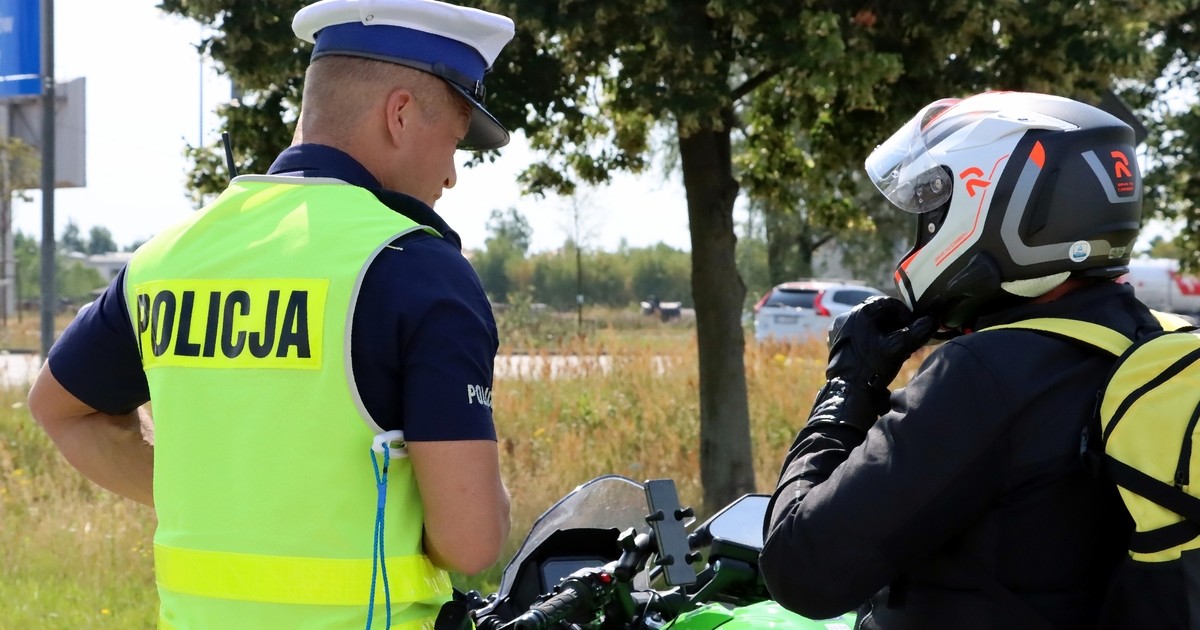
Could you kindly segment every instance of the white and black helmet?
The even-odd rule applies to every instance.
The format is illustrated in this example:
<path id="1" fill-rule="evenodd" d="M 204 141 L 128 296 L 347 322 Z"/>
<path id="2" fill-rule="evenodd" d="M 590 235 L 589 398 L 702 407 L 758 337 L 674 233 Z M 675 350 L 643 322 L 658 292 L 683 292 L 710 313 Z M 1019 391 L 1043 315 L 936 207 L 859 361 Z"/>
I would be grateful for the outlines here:
<path id="1" fill-rule="evenodd" d="M 930 104 L 870 154 L 864 166 L 874 184 L 892 204 L 919 217 L 916 242 L 897 267 L 895 279 L 901 297 L 916 313 L 939 315 L 945 328 L 957 329 L 988 304 L 1006 296 L 1035 297 L 1062 283 L 1072 275 L 1115 277 L 1125 273 L 1140 226 L 1143 184 L 1134 153 L 1135 135 L 1131 127 L 1102 110 L 1074 100 L 1034 93 L 989 92 L 962 99 L 944 99 Z"/>

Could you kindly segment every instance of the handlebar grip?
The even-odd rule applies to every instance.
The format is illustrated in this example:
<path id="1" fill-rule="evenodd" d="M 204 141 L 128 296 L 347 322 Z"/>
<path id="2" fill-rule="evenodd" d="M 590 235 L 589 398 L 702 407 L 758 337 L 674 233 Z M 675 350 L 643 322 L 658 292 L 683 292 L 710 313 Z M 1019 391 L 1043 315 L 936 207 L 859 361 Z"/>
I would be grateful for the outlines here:
<path id="1" fill-rule="evenodd" d="M 502 630 L 546 630 L 554 624 L 564 619 L 590 599 L 590 588 L 574 580 L 567 580 L 560 586 L 560 592 L 541 603 L 534 605 L 526 612 L 504 626 Z"/>
<path id="2" fill-rule="evenodd" d="M 495 615 L 485 615 L 475 621 L 475 627 L 479 630 L 500 630 L 505 624 L 505 622 Z"/>

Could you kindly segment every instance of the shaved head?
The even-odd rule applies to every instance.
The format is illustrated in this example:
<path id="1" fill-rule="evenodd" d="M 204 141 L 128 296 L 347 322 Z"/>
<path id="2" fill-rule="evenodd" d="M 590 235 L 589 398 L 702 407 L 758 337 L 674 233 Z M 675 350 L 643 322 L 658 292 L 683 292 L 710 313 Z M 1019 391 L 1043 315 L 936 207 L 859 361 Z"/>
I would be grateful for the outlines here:
<path id="1" fill-rule="evenodd" d="M 433 119 L 445 112 L 464 112 L 469 115 L 469 104 L 441 79 L 425 72 L 393 63 L 363 58 L 338 55 L 328 55 L 313 61 L 307 69 L 302 99 L 301 118 L 297 126 L 304 129 L 303 137 L 306 142 L 320 142 L 336 146 L 335 141 L 352 139 L 365 121 L 366 115 L 396 89 L 407 89 L 418 99 L 430 105 L 421 109 Z"/>

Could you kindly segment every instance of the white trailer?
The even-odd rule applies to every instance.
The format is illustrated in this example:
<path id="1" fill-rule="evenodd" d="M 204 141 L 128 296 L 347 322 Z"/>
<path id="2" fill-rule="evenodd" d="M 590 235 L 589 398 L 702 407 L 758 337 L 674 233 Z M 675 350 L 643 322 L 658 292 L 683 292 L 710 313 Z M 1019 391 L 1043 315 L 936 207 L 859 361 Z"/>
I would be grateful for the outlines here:
<path id="1" fill-rule="evenodd" d="M 1130 261 L 1130 272 L 1118 279 L 1133 286 L 1136 296 L 1144 303 L 1156 310 L 1194 316 L 1200 315 L 1200 276 L 1188 275 L 1181 275 L 1178 270 L 1178 264 L 1176 260 L 1148 258 L 1135 258 Z"/>

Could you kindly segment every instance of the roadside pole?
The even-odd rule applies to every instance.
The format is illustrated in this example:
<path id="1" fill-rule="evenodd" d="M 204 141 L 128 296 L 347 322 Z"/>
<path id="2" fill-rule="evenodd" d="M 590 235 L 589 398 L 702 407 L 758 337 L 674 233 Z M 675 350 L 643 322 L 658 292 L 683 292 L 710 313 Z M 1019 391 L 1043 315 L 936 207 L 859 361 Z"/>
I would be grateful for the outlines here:
<path id="1" fill-rule="evenodd" d="M 9 144 L 9 109 L 6 103 L 0 105 L 0 141 L 5 145 L 0 153 L 0 302 L 0 320 L 7 329 L 9 317 L 14 311 L 15 305 L 13 252 L 12 215 Z"/>
<path id="2" fill-rule="evenodd" d="M 54 41 L 54 0 L 41 0 L 42 90 L 42 238 L 40 257 L 41 311 L 41 356 L 45 359 L 54 340 L 55 332 L 56 295 L 55 286 L 55 231 L 54 210 L 55 188 L 55 110 Z"/>

